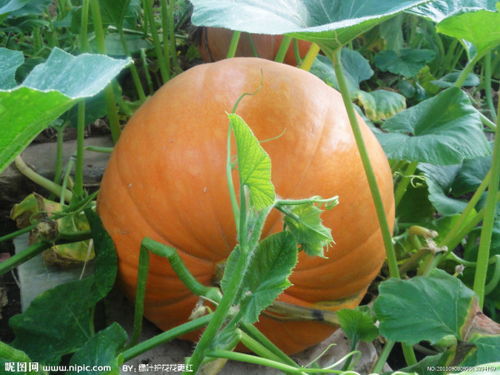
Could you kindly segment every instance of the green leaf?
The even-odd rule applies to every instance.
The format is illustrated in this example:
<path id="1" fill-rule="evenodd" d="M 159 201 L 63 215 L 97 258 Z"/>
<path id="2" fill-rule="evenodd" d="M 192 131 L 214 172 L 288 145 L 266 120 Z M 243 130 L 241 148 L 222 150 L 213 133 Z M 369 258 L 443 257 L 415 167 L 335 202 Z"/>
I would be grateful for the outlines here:
<path id="1" fill-rule="evenodd" d="M 400 14 L 380 24 L 378 28 L 379 28 L 380 37 L 384 40 L 384 47 L 388 50 L 399 50 L 403 48 L 404 44 L 404 37 L 403 33 L 404 27 L 404 14 Z"/>
<path id="2" fill-rule="evenodd" d="M 494 11 L 496 8 L 496 4 L 498 0 L 434 0 L 409 10 L 408 12 L 427 18 L 437 23 L 459 11 L 463 10 L 465 8 L 488 9 Z"/>
<path id="3" fill-rule="evenodd" d="M 461 72 L 451 72 L 442 77 L 438 80 L 432 80 L 431 82 L 432 84 L 441 88 L 447 88 L 452 87 L 458 78 Z M 465 81 L 464 80 L 463 86 L 469 87 L 476 86 L 480 85 L 480 79 L 477 75 L 473 73 L 469 73 Z"/>
<path id="4" fill-rule="evenodd" d="M 417 182 L 415 187 L 410 185 L 407 190 L 399 204 L 396 212 L 399 223 L 418 224 L 422 225 L 432 220 L 435 210 L 428 197 L 429 195 L 428 190 L 424 184 L 419 182 Z"/>
<path id="5" fill-rule="evenodd" d="M 272 235 L 264 239 L 258 246 L 245 275 L 242 288 L 243 292 L 241 296 L 241 310 L 243 314 L 243 320 L 251 324 L 255 323 L 258 319 L 260 312 L 270 305 L 285 289 L 292 285 L 288 280 L 288 278 L 297 262 L 297 250 L 296 243 L 292 235 L 286 232 L 282 232 Z"/>
<path id="6" fill-rule="evenodd" d="M 111 290 L 115 282 L 117 271 L 117 266 L 118 262 L 115 248 L 113 240 L 105 230 L 99 217 L 94 211 L 87 209 L 85 213 L 90 226 L 96 254 L 95 263 L 95 276 L 94 294 L 96 298 L 101 299 L 105 297 Z"/>
<path id="7" fill-rule="evenodd" d="M 390 132 L 377 135 L 389 159 L 416 161 L 442 165 L 458 164 L 464 160 L 489 155 L 491 151 L 487 140 L 483 132 L 479 115 L 464 92 L 457 88 L 449 88 L 436 96 L 426 100 L 394 116 L 383 124 L 383 129 Z"/>
<path id="8" fill-rule="evenodd" d="M 365 114 L 371 121 L 378 122 L 388 119 L 392 117 L 406 108 L 406 98 L 402 95 L 393 91 L 383 90 L 385 89 L 379 89 L 371 92 L 367 92 L 360 90 L 356 93 L 355 98 L 364 110 Z"/>
<path id="9" fill-rule="evenodd" d="M 79 371 L 70 371 L 65 374 L 69 375 L 84 374 L 90 375 L 105 374 L 120 374 L 121 361 L 118 357 L 126 342 L 128 337 L 126 332 L 118 323 L 114 322 L 107 328 L 99 332 L 85 343 L 72 357 L 70 361 L 70 366 L 74 366 L 78 369 L 81 367 L 85 368 L 95 366 L 111 366 L 111 371 L 93 371 L 84 369 Z"/>
<path id="10" fill-rule="evenodd" d="M 64 284 L 49 290 L 34 299 L 26 311 L 11 318 L 9 323 L 16 337 L 12 344 L 16 348 L 24 351 L 35 361 L 47 364 L 57 364 L 63 355 L 77 351 L 92 335 L 90 324 L 92 317 L 91 309 L 97 301 L 93 294 L 93 277 Z"/>
<path id="11" fill-rule="evenodd" d="M 483 158 L 469 159 L 464 161 L 451 186 L 451 191 L 454 196 L 459 197 L 469 193 L 474 192 L 486 176 L 491 167 L 492 159 L 491 157 L 481 157 Z"/>
<path id="12" fill-rule="evenodd" d="M 359 52 L 343 47 L 341 55 L 341 60 L 345 75 L 349 92 L 352 98 L 356 94 L 359 89 L 359 84 L 363 81 L 370 79 L 373 75 L 373 71 L 370 66 L 368 60 L 363 57 Z M 318 55 L 313 64 L 310 71 L 331 86 L 338 89 L 338 82 L 331 61 L 326 56 Z"/>
<path id="13" fill-rule="evenodd" d="M 30 0 L 0 0 L 0 15 L 7 14 L 18 10 L 24 7 L 32 1 Z"/>
<path id="14" fill-rule="evenodd" d="M 476 54 L 481 55 L 487 51 L 494 48 L 500 44 L 500 30 L 498 26 L 500 23 L 500 12 L 496 12 L 487 10 L 465 11 L 464 12 L 455 14 L 441 21 L 437 26 L 437 31 L 443 34 L 462 40 L 469 42 L 475 47 L 474 51 L 467 49 L 470 57 Z"/>
<path id="15" fill-rule="evenodd" d="M 466 202 L 449 196 L 450 191 L 460 169 L 461 165 L 438 166 L 430 164 L 423 163 L 419 164 L 419 168 L 424 174 L 428 188 L 429 195 L 429 199 L 439 213 L 445 216 L 451 216 L 463 212 L 467 204 Z"/>
<path id="16" fill-rule="evenodd" d="M 476 335 L 471 339 L 467 341 L 475 345 L 475 347 L 468 353 L 460 365 L 464 366 L 474 366 L 481 365 L 493 362 L 498 361 L 499 357 L 500 349 L 500 335 L 485 336 L 483 335 Z M 485 365 L 482 367 L 491 367 L 486 365 Z M 497 368 L 500 369 L 500 366 Z"/>
<path id="17" fill-rule="evenodd" d="M 418 72 L 428 63 L 434 59 L 436 55 L 435 51 L 427 49 L 402 49 L 398 51 L 388 50 L 381 51 L 376 55 L 374 60 L 375 64 L 380 70 L 402 75 L 407 78 L 415 77 Z"/>
<path id="18" fill-rule="evenodd" d="M 240 179 L 240 184 L 248 187 L 250 191 L 250 199 L 253 206 L 256 210 L 260 210 L 272 205 L 275 199 L 275 195 L 274 186 L 271 181 L 271 160 L 268 154 L 264 150 L 250 128 L 241 117 L 235 114 L 228 114 L 230 124 L 235 136 L 237 147 L 238 168 Z"/>
<path id="19" fill-rule="evenodd" d="M 461 281 L 441 270 L 436 269 L 428 276 L 419 276 L 408 280 L 390 279 L 381 283 L 379 289 L 379 296 L 374 303 L 374 310 L 380 322 L 380 333 L 385 337 L 391 340 L 403 342 L 412 345 L 424 340 L 435 343 L 447 335 L 452 335 L 459 339 L 464 335 L 463 330 L 472 311 L 474 304 L 475 296 L 474 292 L 466 287 Z"/>
<path id="20" fill-rule="evenodd" d="M 286 214 L 284 218 L 285 227 L 294 237 L 301 250 L 312 256 L 317 256 L 324 257 L 324 249 L 330 245 L 333 241 L 331 229 L 323 226 L 320 215 L 324 211 L 312 203 L 289 206 L 283 209 Z"/>
<path id="21" fill-rule="evenodd" d="M 0 15 L 8 13 L 9 18 L 14 18 L 31 16 L 40 15 L 45 11 L 50 4 L 52 0 L 39 0 L 35 1 L 31 0 L 0 0 Z"/>
<path id="22" fill-rule="evenodd" d="M 103 0 L 99 1 L 101 8 L 103 22 L 106 26 L 110 24 L 116 26 L 119 30 L 124 27 L 135 29 L 137 24 L 137 19 L 141 11 L 141 5 L 140 0 L 115 0 L 111 1 Z"/>
<path id="23" fill-rule="evenodd" d="M 9 323 L 16 337 L 12 344 L 16 348 L 24 351 L 32 360 L 47 364 L 57 364 L 63 355 L 74 352 L 81 348 L 92 336 L 91 323 L 93 319 L 92 310 L 96 303 L 109 293 L 114 283 L 116 272 L 116 256 L 112 240 L 103 229 L 96 214 L 87 211 L 87 215 L 93 236 L 96 254 L 95 263 L 95 274 L 83 279 L 60 285 L 43 293 L 35 299 L 24 313 L 13 316 Z"/>
<path id="24" fill-rule="evenodd" d="M 18 67 L 23 64 L 24 60 L 23 52 L 8 49 L 0 47 L 0 89 L 8 89 L 13 87 L 17 85 L 15 78 L 15 73 Z"/>
<path id="25" fill-rule="evenodd" d="M 58 117 L 72 106 L 78 99 L 94 96 L 106 86 L 131 60 L 117 60 L 101 55 L 83 54 L 75 57 L 55 47 L 46 62 L 35 67 L 25 80 L 23 85 L 10 90 L 0 90 L 0 172 L 5 169 L 10 162 L 43 130 Z"/>
<path id="26" fill-rule="evenodd" d="M 351 342 L 352 343 L 356 343 L 360 341 L 370 342 L 378 336 L 378 330 L 375 324 L 375 320 L 369 311 L 364 311 L 359 308 L 353 309 L 343 309 L 336 312 L 338 318 L 342 329 Z"/>
<path id="27" fill-rule="evenodd" d="M 380 23 L 405 10 L 424 3 L 426 0 L 388 0 L 381 2 L 377 0 L 353 0 L 349 1 L 335 0 L 299 0 L 291 2 L 287 0 L 276 0 L 271 2 L 259 0 L 192 0 L 194 8 L 192 18 L 192 23 L 198 26 L 223 27 L 234 30 L 264 34 L 290 34 L 291 36 L 317 43 L 325 52 L 330 53 Z"/>

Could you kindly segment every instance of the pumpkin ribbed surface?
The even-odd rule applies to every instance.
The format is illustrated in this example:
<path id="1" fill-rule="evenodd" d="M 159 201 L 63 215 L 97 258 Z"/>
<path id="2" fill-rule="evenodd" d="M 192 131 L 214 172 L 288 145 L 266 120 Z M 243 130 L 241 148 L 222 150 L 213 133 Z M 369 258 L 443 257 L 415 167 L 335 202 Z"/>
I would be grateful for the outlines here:
<path id="1" fill-rule="evenodd" d="M 272 159 L 272 179 L 278 195 L 285 198 L 303 198 L 315 195 L 340 197 L 340 204 L 322 215 L 324 224 L 332 229 L 335 243 L 326 253 L 327 259 L 300 254 L 299 263 L 290 279 L 293 284 L 279 299 L 305 306 L 346 300 L 342 307 L 356 306 L 379 271 L 385 256 L 384 247 L 368 185 L 340 94 L 311 74 L 293 67 L 257 58 L 235 58 L 197 66 L 179 75 L 167 83 L 136 112 L 127 125 L 113 153 L 104 176 L 98 201 L 98 211 L 118 250 L 120 279 L 127 295 L 132 298 L 135 290 L 140 241 L 146 236 L 175 247 L 190 270 L 201 283 L 209 285 L 213 282 L 217 264 L 224 261 L 235 244 L 235 231 L 226 180 L 225 169 L 228 120 L 226 115 L 242 93 L 256 91 L 262 80 L 262 86 L 255 95 L 244 97 L 236 112 L 244 118 L 260 140 L 270 140 L 262 144 Z M 152 255 L 145 304 L 145 316 L 165 331 L 187 320 L 197 300 L 175 275 L 167 260 Z M 289 353 L 297 352 L 320 341 L 333 332 L 334 328 L 318 322 L 281 321 L 263 314 L 258 325 L 278 346 Z M 391 226 L 394 218 L 394 209 L 392 177 L 384 152 L 368 127 L 360 120 L 363 134 L 376 175 Z M 264 235 L 281 229 L 281 216 L 274 211 L 269 217 L 264 230 Z"/>

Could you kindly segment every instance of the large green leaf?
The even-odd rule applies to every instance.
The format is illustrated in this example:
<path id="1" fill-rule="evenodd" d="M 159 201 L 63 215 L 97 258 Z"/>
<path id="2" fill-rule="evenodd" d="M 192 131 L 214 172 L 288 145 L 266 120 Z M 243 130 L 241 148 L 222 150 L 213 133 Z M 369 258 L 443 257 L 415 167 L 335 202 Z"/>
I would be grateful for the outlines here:
<path id="1" fill-rule="evenodd" d="M 43 130 L 53 121 L 72 106 L 78 99 L 94 96 L 106 86 L 131 60 L 118 60 L 102 55 L 83 54 L 75 57 L 55 47 L 46 62 L 35 67 L 32 72 L 28 75 L 22 85 L 10 90 L 0 90 L 0 172 Z"/>
<path id="2" fill-rule="evenodd" d="M 481 55 L 485 52 L 500 45 L 500 12 L 495 12 L 487 10 L 475 10 L 477 11 L 459 13 L 445 19 L 440 22 L 437 26 L 437 31 L 444 34 L 470 43 L 474 46 L 474 50 L 467 48 L 470 57 L 476 54 Z"/>
<path id="3" fill-rule="evenodd" d="M 272 205 L 275 199 L 275 195 L 274 186 L 271 181 L 271 160 L 268 154 L 264 150 L 250 128 L 241 117 L 235 114 L 228 114 L 229 120 L 236 139 L 237 149 L 238 168 L 241 184 L 247 186 L 250 191 L 250 199 L 253 206 L 256 210 L 260 210 Z"/>
<path id="4" fill-rule="evenodd" d="M 428 276 L 421 276 L 408 280 L 390 279 L 381 283 L 379 289 L 379 295 L 374 304 L 374 309 L 380 322 L 380 331 L 382 335 L 391 340 L 414 344 L 424 340 L 435 343 L 447 335 L 454 335 L 458 340 L 462 338 L 466 327 L 467 319 L 470 315 L 474 306 L 475 295 L 473 291 L 469 289 L 458 279 L 441 270 L 436 269 Z"/>
<path id="5" fill-rule="evenodd" d="M 433 0 L 412 9 L 409 12 L 429 19 L 437 23 L 459 11 L 464 10 L 464 8 L 479 9 L 485 9 L 494 10 L 496 9 L 495 5 L 498 0 Z"/>
<path id="6" fill-rule="evenodd" d="M 0 47 L 0 89 L 8 89 L 16 86 L 15 73 L 18 67 L 24 63 L 24 57 L 22 52 L 8 49 Z"/>
<path id="7" fill-rule="evenodd" d="M 52 0 L 35 0 L 37 1 L 29 0 L 0 0 L 0 16 L 3 14 L 8 14 L 8 16 L 12 18 L 17 17 L 24 17 L 29 16 L 40 15 L 50 4 Z"/>
<path id="8" fill-rule="evenodd" d="M 415 77 L 420 70 L 428 63 L 434 59 L 436 55 L 435 51 L 427 49 L 402 49 L 398 51 L 388 50 L 381 51 L 376 55 L 374 60 L 375 64 L 380 70 L 402 75 L 407 78 Z"/>
<path id="9" fill-rule="evenodd" d="M 8 13 L 16 11 L 22 8 L 31 2 L 31 0 L 0 0 L 0 16 L 4 14 L 8 14 Z"/>
<path id="10" fill-rule="evenodd" d="M 424 174 L 428 189 L 429 195 L 429 199 L 432 204 L 441 215 L 449 216 L 461 213 L 465 208 L 468 203 L 450 195 L 454 181 L 455 181 L 461 167 L 460 165 L 438 166 L 426 163 L 420 163 L 419 168 Z"/>
<path id="11" fill-rule="evenodd" d="M 331 52 L 378 24 L 403 11 L 426 2 L 426 0 L 388 0 L 384 1 L 374 0 L 297 0 L 293 1 L 285 0 L 268 1 L 264 0 L 191 0 L 194 6 L 192 21 L 195 25 L 201 26 L 222 27 L 230 29 L 254 33 L 269 34 L 289 34 L 300 39 L 309 40 L 317 43 L 325 52 Z"/>
<path id="12" fill-rule="evenodd" d="M 15 348 L 23 350 L 32 360 L 47 364 L 57 364 L 63 355 L 74 352 L 80 348 L 89 340 L 92 335 L 91 323 L 93 319 L 92 309 L 112 288 L 116 275 L 116 255 L 112 241 L 102 227 L 98 218 L 95 213 L 87 212 L 87 217 L 91 226 L 96 251 L 95 266 L 95 274 L 83 279 L 60 285 L 43 293 L 35 299 L 24 313 L 13 316 L 9 323 L 16 336 L 12 344 Z"/>
<path id="13" fill-rule="evenodd" d="M 108 374 L 119 374 L 120 370 L 121 362 L 118 357 L 119 354 L 126 342 L 128 337 L 126 332 L 118 323 L 114 322 L 107 328 L 99 332 L 83 345 L 72 357 L 69 365 L 77 370 L 67 372 L 66 375 L 87 374 L 85 375 Z M 108 366 L 112 369 L 109 371 L 92 371 L 93 366 Z"/>
<path id="14" fill-rule="evenodd" d="M 483 132 L 479 115 L 472 105 L 468 96 L 458 88 L 449 88 L 436 96 L 426 100 L 396 115 L 385 122 L 383 128 L 391 133 L 377 134 L 389 158 L 394 159 L 424 162 L 439 165 L 447 165 L 460 163 L 464 160 L 489 155 L 490 147 Z"/>
<path id="15" fill-rule="evenodd" d="M 241 298 L 241 310 L 243 313 L 243 320 L 251 324 L 257 321 L 259 316 L 260 312 L 270 305 L 285 289 L 292 285 L 288 280 L 288 278 L 297 262 L 297 248 L 296 243 L 292 235 L 286 232 L 282 232 L 272 235 L 263 240 L 259 245 L 249 265 L 243 281 L 243 292 Z"/>
<path id="16" fill-rule="evenodd" d="M 491 157 L 482 157 L 480 158 L 470 159 L 466 160 L 461 164 L 445 166 L 440 166 L 424 163 L 419 163 L 419 170 L 423 172 L 428 187 L 429 195 L 429 199 L 438 212 L 442 215 L 447 216 L 458 214 L 462 212 L 467 203 L 464 197 L 470 193 L 475 192 L 485 177 L 491 166 Z"/>

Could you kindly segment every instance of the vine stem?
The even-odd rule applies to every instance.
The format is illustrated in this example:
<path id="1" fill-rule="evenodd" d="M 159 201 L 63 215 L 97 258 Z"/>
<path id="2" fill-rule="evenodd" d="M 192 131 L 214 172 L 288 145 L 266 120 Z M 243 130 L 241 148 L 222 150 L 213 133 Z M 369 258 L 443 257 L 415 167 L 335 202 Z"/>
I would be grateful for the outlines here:
<path id="1" fill-rule="evenodd" d="M 127 361 L 159 345 L 167 342 L 177 337 L 201 328 L 207 324 L 212 318 L 214 314 L 209 314 L 180 325 L 172 329 L 162 333 L 125 350 L 122 354 L 124 361 Z"/>
<path id="2" fill-rule="evenodd" d="M 469 201 L 466 207 L 460 216 L 458 220 L 450 232 L 446 235 L 444 239 L 441 243 L 441 245 L 445 245 L 450 243 L 453 238 L 455 238 L 456 234 L 462 229 L 464 224 L 467 220 L 475 207 L 479 201 L 482 195 L 486 189 L 489 183 L 491 175 L 491 171 L 489 171 Z"/>
<path id="3" fill-rule="evenodd" d="M 120 135 L 121 131 L 117 112 L 115 96 L 112 85 L 108 85 L 104 90 L 105 99 L 107 108 L 108 119 L 109 119 L 111 133 L 113 141 L 116 143 Z M 90 4 L 92 13 L 97 43 L 97 48 L 99 53 L 104 54 L 106 53 L 105 38 L 103 25 L 99 2 L 98 0 L 91 0 Z"/>
<path id="4" fill-rule="evenodd" d="M 320 47 L 315 43 L 312 43 L 310 47 L 299 68 L 304 70 L 309 72 L 316 58 L 320 51 Z"/>
<path id="5" fill-rule="evenodd" d="M 72 198 L 72 192 L 68 190 L 64 189 L 59 185 L 37 173 L 29 167 L 28 167 L 20 155 L 15 158 L 15 164 L 18 170 L 26 177 L 40 186 L 44 188 L 50 192 L 57 195 L 59 197 L 63 197 L 68 203 Z"/>
<path id="6" fill-rule="evenodd" d="M 238 231 L 238 239 L 240 252 L 240 256 L 235 268 L 233 277 L 230 278 L 223 296 L 210 322 L 201 337 L 189 361 L 193 368 L 194 373 L 196 373 L 203 359 L 204 355 L 227 316 L 230 308 L 234 301 L 244 279 L 239 275 L 243 275 L 248 264 L 250 249 L 248 248 L 247 219 L 247 198 L 245 192 L 245 187 L 243 184 L 240 188 L 240 225 Z"/>
<path id="7" fill-rule="evenodd" d="M 492 161 L 491 174 L 485 206 L 483 225 L 481 232 L 477 261 L 477 266 L 474 279 L 473 289 L 479 297 L 479 305 L 482 309 L 484 302 L 485 288 L 492 235 L 495 219 L 497 196 L 500 179 L 500 136 L 497 131 L 495 138 Z M 497 130 L 499 126 L 500 121 L 497 117 Z M 500 110 L 500 100 L 498 104 Z"/>
<path id="8" fill-rule="evenodd" d="M 491 50 L 485 55 L 484 66 L 484 87 L 486 100 L 490 113 L 490 118 L 496 120 L 497 115 L 495 111 L 492 92 L 492 85 L 491 78 L 492 80 L 491 54 Z"/>
<path id="9" fill-rule="evenodd" d="M 372 196 L 385 247 L 390 276 L 398 279 L 400 276 L 390 230 L 386 216 L 380 191 L 377 184 L 376 179 L 363 138 L 359 124 L 350 98 L 348 89 L 341 62 L 341 50 L 339 47 L 332 55 L 333 66 L 338 80 L 340 90 L 356 142 L 367 178 Z"/>
<path id="10" fill-rule="evenodd" d="M 240 38 L 241 34 L 241 32 L 239 31 L 234 31 L 232 35 L 232 36 L 229 47 L 227 53 L 226 58 L 231 58 L 235 57 Z"/>
<path id="11" fill-rule="evenodd" d="M 376 374 L 381 373 L 389 355 L 391 352 L 394 346 L 395 342 L 391 340 L 387 341 L 382 352 L 379 357 L 372 371 L 372 372 Z"/>
<path id="12" fill-rule="evenodd" d="M 279 48 L 275 57 L 274 61 L 282 63 L 284 60 L 292 40 L 292 37 L 288 36 L 289 35 L 284 35 Z"/>
<path id="13" fill-rule="evenodd" d="M 47 249 L 55 245 L 77 242 L 83 241 L 92 238 L 90 232 L 81 232 L 74 235 L 66 235 L 69 239 L 60 239 L 54 242 L 42 241 L 31 245 L 22 251 L 5 260 L 0 263 L 0 275 L 4 274 L 12 269 L 34 257 L 42 252 Z"/>
<path id="14" fill-rule="evenodd" d="M 222 358 L 243 362 L 250 363 L 278 369 L 287 373 L 293 374 L 314 373 L 336 374 L 340 374 L 344 373 L 340 370 L 325 369 L 313 368 L 307 368 L 295 367 L 279 362 L 257 356 L 241 353 L 225 350 L 214 350 L 207 355 L 211 357 Z"/>
<path id="15" fill-rule="evenodd" d="M 158 35 L 158 31 L 154 19 L 153 4 L 153 0 L 144 0 L 146 19 L 148 20 L 149 25 L 154 47 L 155 52 L 158 62 L 160 68 L 160 72 L 162 79 L 164 83 L 170 79 L 170 75 L 169 71 L 167 67 L 166 61 L 163 55 L 160 41 Z"/>
<path id="16" fill-rule="evenodd" d="M 461 72 L 454 85 L 456 87 L 461 88 L 465 82 L 468 76 L 472 71 L 475 65 L 484 55 L 484 53 L 480 53 L 482 54 L 478 54 L 475 56 L 470 60 L 468 62 L 465 67 Z"/>

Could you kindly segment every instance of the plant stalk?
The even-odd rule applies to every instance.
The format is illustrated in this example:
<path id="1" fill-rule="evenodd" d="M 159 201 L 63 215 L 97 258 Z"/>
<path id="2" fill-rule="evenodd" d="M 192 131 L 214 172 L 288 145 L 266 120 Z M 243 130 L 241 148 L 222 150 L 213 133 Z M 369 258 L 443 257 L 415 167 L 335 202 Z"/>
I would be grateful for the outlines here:
<path id="1" fill-rule="evenodd" d="M 292 41 L 292 37 L 291 37 L 287 35 L 283 35 L 283 37 L 276 55 L 274 61 L 282 63 L 284 60 L 287 52 Z"/>
<path id="2" fill-rule="evenodd" d="M 90 232 L 83 232 L 71 239 L 61 239 L 54 242 L 43 241 L 30 245 L 29 247 L 7 259 L 1 262 L 0 263 L 0 275 L 2 275 L 21 264 L 25 262 L 39 254 L 45 250 L 55 245 L 77 242 L 83 241 L 91 238 Z"/>
<path id="3" fill-rule="evenodd" d="M 488 266 L 488 262 L 490 254 L 490 248 L 495 218 L 497 200 L 497 196 L 500 180 L 500 135 L 496 132 L 492 160 L 491 174 L 485 206 L 483 225 L 481 232 L 480 241 L 478 252 L 477 263 L 474 280 L 473 289 L 479 297 L 479 305 L 481 309 L 484 304 L 485 288 Z M 497 117 L 497 128 L 498 130 L 500 121 Z M 498 105 L 500 109 L 500 100 Z"/>
<path id="4" fill-rule="evenodd" d="M 309 72 L 316 58 L 320 51 L 320 47 L 315 43 L 312 43 L 309 49 L 300 66 L 300 69 L 302 69 Z"/>
<path id="5" fill-rule="evenodd" d="M 115 144 L 117 142 L 121 132 L 117 110 L 115 95 L 111 84 L 104 89 L 108 117 L 112 138 Z M 91 0 L 90 4 L 91 8 L 94 25 L 96 36 L 98 53 L 106 54 L 105 36 L 99 2 L 98 0 Z"/>
<path id="6" fill-rule="evenodd" d="M 64 189 L 59 185 L 48 179 L 40 175 L 26 165 L 20 155 L 15 158 L 15 164 L 18 170 L 26 177 L 40 186 L 44 188 L 50 192 L 57 195 L 59 197 L 63 197 L 67 202 L 71 201 L 72 197 L 72 192 L 68 190 Z"/>
<path id="7" fill-rule="evenodd" d="M 492 90 L 492 78 L 491 55 L 491 50 L 485 55 L 484 62 L 484 84 L 485 96 L 487 105 L 490 112 L 490 118 L 496 121 L 497 114 L 496 113 L 493 99 Z"/>
<path id="8" fill-rule="evenodd" d="M 341 49 L 339 48 L 332 55 L 333 66 L 338 80 L 340 90 L 358 148 L 366 175 L 376 210 L 377 216 L 381 231 L 385 247 L 390 276 L 396 278 L 400 277 L 395 251 L 393 246 L 391 233 L 386 216 L 381 195 L 377 183 L 376 179 L 363 138 L 353 105 L 351 101 L 346 81 L 341 63 Z"/>
<path id="9" fill-rule="evenodd" d="M 164 56 L 162 50 L 160 41 L 158 35 L 158 31 L 155 22 L 154 18 L 153 5 L 153 0 L 144 0 L 144 9 L 146 17 L 147 18 L 153 42 L 155 52 L 158 62 L 163 83 L 167 82 L 170 78 L 170 73 Z"/>
<path id="10" fill-rule="evenodd" d="M 162 333 L 138 344 L 126 350 L 122 353 L 125 362 L 159 345 L 167 342 L 177 337 L 201 328 L 207 324 L 212 318 L 213 314 L 209 314 L 202 317 L 196 319 L 192 321 L 182 324 L 172 329 Z"/>
<path id="11" fill-rule="evenodd" d="M 227 52 L 226 58 L 231 58 L 235 57 L 240 38 L 241 34 L 241 32 L 239 31 L 234 31 L 232 35 L 231 41 Z"/>

